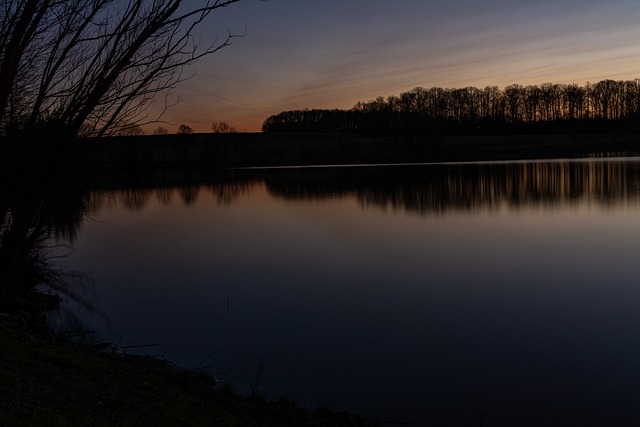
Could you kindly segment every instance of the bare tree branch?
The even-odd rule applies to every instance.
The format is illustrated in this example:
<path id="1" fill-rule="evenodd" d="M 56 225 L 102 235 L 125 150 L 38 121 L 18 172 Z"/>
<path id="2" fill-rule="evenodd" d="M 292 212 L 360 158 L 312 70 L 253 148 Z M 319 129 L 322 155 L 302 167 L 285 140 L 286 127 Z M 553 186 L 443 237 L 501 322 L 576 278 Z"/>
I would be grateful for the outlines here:
<path id="1" fill-rule="evenodd" d="M 182 0 L 6 0 L 0 8 L 0 134 L 8 135 L 10 127 L 17 123 L 19 134 L 27 137 L 45 126 L 55 126 L 68 136 L 74 136 L 82 129 L 96 135 L 106 135 L 122 124 L 129 126 L 147 118 L 144 109 L 155 96 L 189 77 L 183 74 L 184 67 L 231 44 L 232 38 L 244 36 L 227 30 L 227 36 L 202 48 L 194 36 L 195 30 L 215 10 L 235 3 L 240 0 L 205 1 L 195 8 L 185 10 Z"/>

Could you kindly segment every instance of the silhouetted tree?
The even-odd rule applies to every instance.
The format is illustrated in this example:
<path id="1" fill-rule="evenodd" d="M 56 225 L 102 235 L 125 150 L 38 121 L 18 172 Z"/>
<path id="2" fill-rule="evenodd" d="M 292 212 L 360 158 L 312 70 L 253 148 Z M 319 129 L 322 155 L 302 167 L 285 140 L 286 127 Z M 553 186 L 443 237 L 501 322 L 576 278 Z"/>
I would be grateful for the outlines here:
<path id="1" fill-rule="evenodd" d="M 144 131 L 139 125 L 135 124 L 130 124 L 132 125 L 123 125 L 117 130 L 116 134 L 119 136 L 137 136 L 144 135 Z"/>
<path id="2" fill-rule="evenodd" d="M 124 1 L 102 0 L 4 0 L 0 12 L 0 134 L 30 137 L 44 127 L 55 129 L 56 133 L 73 137 L 82 130 L 90 135 L 105 135 L 147 119 L 142 111 L 155 95 L 188 77 L 182 73 L 183 67 L 230 44 L 233 37 L 231 33 L 207 46 L 200 46 L 192 32 L 214 10 L 227 6 L 240 0 L 211 0 L 194 3 L 187 8 L 182 0 L 134 0 Z"/>
<path id="3" fill-rule="evenodd" d="M 193 133 L 193 130 L 189 125 L 185 124 L 181 124 L 178 129 L 177 132 L 177 134 L 189 134 Z"/>
<path id="4" fill-rule="evenodd" d="M 559 95 L 557 85 L 549 83 L 544 83 L 540 85 L 541 93 L 541 99 L 542 109 L 545 117 L 545 121 L 552 122 L 558 119 L 556 106 Z"/>
<path id="5" fill-rule="evenodd" d="M 507 112 L 510 123 L 515 123 L 521 120 L 521 111 L 523 96 L 523 87 L 517 84 L 513 84 L 506 87 L 504 91 L 505 101 L 506 99 Z"/>
<path id="6" fill-rule="evenodd" d="M 565 98 L 567 106 L 567 118 L 570 120 L 577 119 L 581 119 L 584 117 L 585 105 L 586 94 L 584 89 L 575 84 L 572 84 L 565 87 Z"/>
<path id="7" fill-rule="evenodd" d="M 169 133 L 168 129 L 165 128 L 161 126 L 160 126 L 155 129 L 154 128 L 153 134 L 156 135 L 165 135 Z"/>
<path id="8" fill-rule="evenodd" d="M 623 114 L 625 118 L 637 118 L 640 111 L 640 80 L 637 79 L 632 81 L 625 81 L 623 84 L 623 98 L 624 112 Z"/>
<path id="9" fill-rule="evenodd" d="M 235 133 L 236 129 L 225 122 L 223 121 L 221 122 L 212 122 L 211 126 L 213 133 Z"/>
<path id="10" fill-rule="evenodd" d="M 523 91 L 524 120 L 528 122 L 534 122 L 538 120 L 540 116 L 539 110 L 540 108 L 541 91 L 539 87 L 530 85 L 525 87 Z"/>

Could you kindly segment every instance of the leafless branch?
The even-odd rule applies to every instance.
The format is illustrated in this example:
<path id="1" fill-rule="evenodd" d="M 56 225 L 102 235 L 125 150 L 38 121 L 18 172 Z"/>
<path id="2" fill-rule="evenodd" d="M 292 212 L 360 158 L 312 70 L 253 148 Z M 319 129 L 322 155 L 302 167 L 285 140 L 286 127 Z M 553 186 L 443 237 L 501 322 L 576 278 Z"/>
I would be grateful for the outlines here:
<path id="1" fill-rule="evenodd" d="M 206 1 L 194 9 L 182 10 L 182 0 L 126 0 L 6 0 L 0 8 L 0 134 L 8 134 L 10 123 L 20 123 L 21 135 L 29 135 L 52 123 L 73 137 L 82 127 L 97 135 L 105 135 L 124 123 L 129 125 L 148 118 L 144 109 L 158 94 L 189 78 L 183 71 L 186 66 L 231 44 L 234 38 L 245 36 L 228 31 L 224 38 L 214 40 L 204 48 L 195 36 L 195 31 L 213 11 L 230 5 L 240 0 Z"/>

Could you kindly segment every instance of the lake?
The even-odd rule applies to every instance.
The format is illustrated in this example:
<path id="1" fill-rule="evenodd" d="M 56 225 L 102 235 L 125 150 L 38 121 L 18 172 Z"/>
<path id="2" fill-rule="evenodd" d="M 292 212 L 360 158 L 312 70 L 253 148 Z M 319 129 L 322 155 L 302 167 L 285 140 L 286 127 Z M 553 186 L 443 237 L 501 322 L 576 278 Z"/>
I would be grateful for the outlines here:
<path id="1" fill-rule="evenodd" d="M 255 390 L 273 398 L 286 394 L 311 409 L 323 404 L 383 421 L 416 425 L 639 425 L 640 389 L 640 158 L 599 159 L 424 165 L 259 169 L 230 171 L 226 179 L 175 185 L 96 190 L 91 193 L 91 210 L 66 241 L 72 251 L 57 263 L 63 270 L 83 273 L 74 290 L 84 304 L 69 299 L 50 321 L 60 329 L 92 329 L 92 341 L 111 341 L 128 353 L 157 355 L 187 369 L 205 368 L 243 394 Z"/>

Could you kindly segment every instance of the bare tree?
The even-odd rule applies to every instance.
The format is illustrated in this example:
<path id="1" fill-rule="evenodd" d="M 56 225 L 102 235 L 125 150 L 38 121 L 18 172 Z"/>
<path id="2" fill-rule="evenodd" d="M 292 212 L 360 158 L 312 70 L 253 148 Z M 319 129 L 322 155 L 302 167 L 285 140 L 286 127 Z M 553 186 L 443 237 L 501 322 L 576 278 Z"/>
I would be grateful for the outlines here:
<path id="1" fill-rule="evenodd" d="M 523 93 L 524 89 L 521 85 L 517 84 L 511 84 L 513 85 L 506 86 L 504 90 L 504 96 L 506 101 L 506 105 L 508 110 L 508 117 L 511 123 L 515 123 L 521 120 L 522 105 Z"/>
<path id="2" fill-rule="evenodd" d="M 144 131 L 141 126 L 140 126 L 136 124 L 129 124 L 128 126 L 125 124 L 119 128 L 116 134 L 116 135 L 121 136 L 139 136 L 144 135 Z"/>
<path id="3" fill-rule="evenodd" d="M 586 99 L 585 89 L 581 87 L 576 84 L 570 84 L 565 87 L 564 95 L 567 105 L 567 118 L 571 120 L 574 119 L 579 119 L 583 118 L 585 97 Z"/>
<path id="4" fill-rule="evenodd" d="M 230 125 L 223 121 L 221 122 L 212 122 L 211 126 L 213 133 L 235 133 L 236 131 L 235 127 L 230 126 Z"/>
<path id="5" fill-rule="evenodd" d="M 185 124 L 181 124 L 178 129 L 177 134 L 189 134 L 193 133 L 193 130 L 189 125 Z"/>
<path id="6" fill-rule="evenodd" d="M 0 10 L 0 132 L 5 135 L 12 133 L 28 137 L 43 128 L 54 128 L 65 136 L 76 136 L 81 129 L 88 134 L 98 136 L 115 133 L 119 128 L 154 120 L 146 115 L 145 108 L 156 95 L 188 77 L 183 72 L 185 66 L 230 44 L 235 35 L 231 33 L 202 47 L 193 32 L 214 10 L 231 5 L 239 0 L 204 0 L 188 8 L 179 0 L 131 0 L 125 1 L 103 0 L 4 0 Z"/>
<path id="7" fill-rule="evenodd" d="M 164 135 L 168 134 L 169 130 L 164 127 L 160 126 L 155 129 L 154 128 L 153 134 L 156 135 Z"/>
<path id="8" fill-rule="evenodd" d="M 523 95 L 524 117 L 525 121 L 532 122 L 537 121 L 540 115 L 539 111 L 540 107 L 541 92 L 540 88 L 536 85 L 528 85 L 523 90 Z"/>

